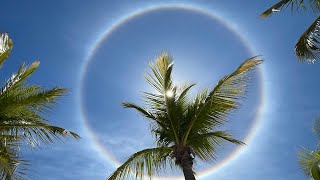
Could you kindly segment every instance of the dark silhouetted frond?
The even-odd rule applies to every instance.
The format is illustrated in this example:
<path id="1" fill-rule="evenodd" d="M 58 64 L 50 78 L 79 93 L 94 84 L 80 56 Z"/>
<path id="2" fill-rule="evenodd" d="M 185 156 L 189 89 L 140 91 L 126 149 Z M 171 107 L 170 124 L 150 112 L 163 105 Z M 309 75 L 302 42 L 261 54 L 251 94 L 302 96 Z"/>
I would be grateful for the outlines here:
<path id="1" fill-rule="evenodd" d="M 272 15 L 272 14 L 277 12 L 281 10 L 282 8 L 287 7 L 291 5 L 292 10 L 297 1 L 295 0 L 280 0 L 279 2 L 275 4 L 260 15 L 260 17 L 267 17 Z M 297 7 L 298 9 L 300 5 L 303 5 L 303 0 L 298 0 L 302 3 L 301 4 L 297 4 Z"/>
<path id="2" fill-rule="evenodd" d="M 314 63 L 319 57 L 320 49 L 320 15 L 314 22 L 302 35 L 295 46 L 295 52 L 300 62 Z"/>
<path id="3" fill-rule="evenodd" d="M 306 10 L 309 6 L 313 11 L 318 12 L 319 12 L 320 8 L 320 4 L 319 0 L 280 0 L 280 1 L 272 6 L 260 15 L 260 17 L 264 17 L 263 18 L 271 16 L 273 14 L 278 12 L 284 8 L 290 8 L 292 12 L 293 11 L 296 11 L 302 8 Z"/>

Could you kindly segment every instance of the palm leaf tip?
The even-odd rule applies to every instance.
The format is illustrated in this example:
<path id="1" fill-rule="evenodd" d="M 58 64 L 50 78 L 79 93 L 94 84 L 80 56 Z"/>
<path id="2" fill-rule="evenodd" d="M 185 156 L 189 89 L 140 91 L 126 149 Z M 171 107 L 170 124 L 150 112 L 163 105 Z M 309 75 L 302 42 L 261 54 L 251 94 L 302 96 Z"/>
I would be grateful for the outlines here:
<path id="1" fill-rule="evenodd" d="M 242 70 L 246 72 L 247 71 L 249 71 L 257 66 L 262 63 L 263 63 L 263 59 L 262 61 L 261 56 L 255 56 L 253 57 L 252 57 L 248 59 L 243 63 L 242 63 L 239 68 L 240 72 Z"/>
<path id="2" fill-rule="evenodd" d="M 3 64 L 4 60 L 8 58 L 13 45 L 11 38 L 10 38 L 8 33 L 0 33 L 0 68 L 2 64 Z"/>
<path id="3" fill-rule="evenodd" d="M 278 9 L 271 8 L 273 9 L 269 9 L 264 12 L 259 16 L 262 18 L 266 18 L 270 16 L 275 13 L 281 11 Z"/>
<path id="4" fill-rule="evenodd" d="M 59 138 L 61 137 L 65 138 L 72 137 L 76 139 L 80 139 L 80 136 L 74 132 L 60 127 L 48 125 L 44 127 L 46 128 L 45 129 L 53 136 L 57 139 L 61 139 Z M 45 133 L 43 130 L 42 133 Z M 47 136 L 49 139 L 51 138 Z"/>
<path id="5" fill-rule="evenodd" d="M 268 17 L 275 13 L 280 11 L 281 9 L 290 7 L 291 9 L 291 11 L 297 10 L 301 9 L 299 8 L 301 7 L 305 9 L 306 8 L 304 0 L 298 0 L 300 1 L 294 0 L 280 0 L 280 1 L 272 6 L 261 14 L 261 15 L 259 16 L 263 18 Z M 314 10 L 319 10 L 319 5 L 318 0 L 309 0 L 308 3 L 309 6 Z"/>
<path id="6" fill-rule="evenodd" d="M 260 17 L 265 18 L 270 16 L 275 13 L 280 11 L 286 4 L 291 3 L 289 2 L 293 0 L 281 0 L 281 1 L 275 4 L 261 14 Z"/>

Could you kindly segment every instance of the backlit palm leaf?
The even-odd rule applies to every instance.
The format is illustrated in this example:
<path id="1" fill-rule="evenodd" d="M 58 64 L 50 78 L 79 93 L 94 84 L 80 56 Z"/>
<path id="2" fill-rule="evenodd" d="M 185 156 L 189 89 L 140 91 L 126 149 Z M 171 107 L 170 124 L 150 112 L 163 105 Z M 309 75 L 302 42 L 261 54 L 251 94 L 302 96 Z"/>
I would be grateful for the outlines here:
<path id="1" fill-rule="evenodd" d="M 188 124 L 188 127 L 184 136 L 184 143 L 186 143 L 188 138 L 190 134 L 196 133 L 201 131 L 207 132 L 214 128 L 218 125 L 222 125 L 224 123 L 227 116 L 232 110 L 238 109 L 240 100 L 244 97 L 249 82 L 251 81 L 252 75 L 250 72 L 253 69 L 258 65 L 262 63 L 262 60 L 258 59 L 258 57 L 255 57 L 248 59 L 237 68 L 232 74 L 228 75 L 221 79 L 215 87 L 208 93 L 205 91 L 197 96 L 195 100 L 193 110 L 189 111 L 191 115 L 186 114 L 189 117 L 193 116 Z"/>
<path id="2" fill-rule="evenodd" d="M 127 161 L 124 164 L 117 168 L 117 170 L 107 179 L 110 180 L 116 180 L 131 179 L 130 173 L 133 173 L 135 176 L 134 180 L 135 179 L 142 179 L 144 175 L 144 171 L 150 177 L 161 170 L 165 168 L 167 163 L 170 163 L 170 154 L 172 153 L 173 149 L 168 147 L 157 147 L 159 148 L 146 149 L 138 152 L 129 157 Z"/>
<path id="3" fill-rule="evenodd" d="M 0 67 L 1 67 L 5 59 L 7 59 L 9 57 L 11 49 L 12 49 L 12 41 L 9 36 L 8 33 L 0 33 Z"/>

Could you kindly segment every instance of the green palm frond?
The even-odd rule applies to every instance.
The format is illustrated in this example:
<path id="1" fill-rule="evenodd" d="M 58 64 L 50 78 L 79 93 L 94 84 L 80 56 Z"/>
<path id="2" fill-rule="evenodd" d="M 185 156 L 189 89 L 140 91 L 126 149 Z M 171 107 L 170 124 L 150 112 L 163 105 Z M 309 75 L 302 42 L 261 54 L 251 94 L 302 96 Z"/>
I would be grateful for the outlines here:
<path id="1" fill-rule="evenodd" d="M 193 84 L 187 85 L 181 88 L 181 93 L 180 91 L 179 95 L 177 99 L 177 102 L 178 106 L 184 106 L 188 105 L 186 104 L 187 98 L 186 100 L 187 96 L 187 95 L 189 91 L 192 87 L 196 85 L 194 82 Z"/>
<path id="2" fill-rule="evenodd" d="M 208 133 L 195 135 L 188 140 L 187 144 L 193 148 L 194 154 L 202 160 L 217 159 L 215 155 L 217 150 L 221 147 L 224 142 L 230 142 L 239 145 L 244 145 L 244 143 L 243 142 L 236 139 L 232 138 L 232 135 L 226 131 L 213 131 L 215 132 L 210 132 Z"/>
<path id="3" fill-rule="evenodd" d="M 7 81 L 5 85 L 1 88 L 0 93 L 1 94 L 2 94 L 6 91 L 11 88 L 14 88 L 18 86 L 22 83 L 39 67 L 40 63 L 39 61 L 35 61 L 37 62 L 33 62 L 30 66 L 21 65 L 17 73 L 13 74 Z"/>
<path id="4" fill-rule="evenodd" d="M 120 103 L 124 106 L 122 107 L 128 108 L 132 108 L 136 110 L 141 114 L 149 119 L 156 120 L 156 119 L 153 115 L 153 114 L 149 112 L 149 111 L 144 108 L 137 105 L 133 103 L 126 102 L 122 102 L 124 103 Z"/>
<path id="5" fill-rule="evenodd" d="M 13 90 L 0 94 L 0 106 L 2 107 L 0 110 L 0 114 L 9 116 L 12 115 L 16 115 L 17 113 L 18 112 L 29 111 L 45 113 L 49 111 L 53 106 L 55 103 L 56 105 L 56 100 L 67 92 L 67 90 L 63 88 L 55 88 L 48 90 L 44 90 L 38 87 L 34 88 L 26 86 L 25 87 L 21 87 L 17 89 Z M 25 92 L 31 89 L 36 91 Z"/>
<path id="6" fill-rule="evenodd" d="M 108 177 L 108 180 L 117 180 L 130 179 L 131 172 L 135 177 L 134 179 L 142 179 L 145 173 L 150 177 L 154 175 L 157 171 L 158 172 L 166 167 L 166 164 L 172 162 L 167 160 L 171 159 L 170 154 L 171 154 L 173 149 L 169 147 L 158 147 L 156 148 L 146 149 L 138 152 L 129 157 L 127 161 L 124 164 L 117 168 L 117 169 L 112 175 Z"/>
<path id="7" fill-rule="evenodd" d="M 309 7 L 314 11 L 319 11 L 320 9 L 320 2 L 317 0 L 280 0 L 280 1 L 272 6 L 261 14 L 260 17 L 264 17 L 262 18 L 268 17 L 284 8 L 290 8 L 292 12 L 293 11 L 298 10 L 301 8 L 305 9 L 308 7 Z"/>
<path id="8" fill-rule="evenodd" d="M 60 138 L 65 138 L 72 137 L 77 139 L 80 137 L 76 133 L 56 126 L 49 125 L 41 120 L 38 116 L 30 117 L 26 117 L 23 115 L 20 117 L 18 116 L 13 119 L 8 118 L 4 121 L 0 122 L 0 133 L 7 136 L 12 136 L 17 139 L 22 140 L 28 144 L 32 147 L 38 146 L 41 142 L 46 144 L 54 142 L 54 139 L 59 140 L 63 140 Z"/>
<path id="9" fill-rule="evenodd" d="M 256 56 L 248 59 L 237 68 L 232 74 L 228 75 L 221 79 L 215 87 L 207 94 L 205 91 L 196 98 L 195 102 L 196 106 L 194 112 L 191 113 L 195 115 L 188 124 L 188 127 L 184 136 L 183 143 L 185 144 L 188 138 L 191 131 L 196 133 L 201 129 L 205 129 L 209 130 L 214 128 L 218 124 L 223 124 L 226 118 L 231 111 L 239 108 L 239 104 L 240 100 L 244 97 L 248 85 L 251 81 L 252 77 L 252 73 L 250 73 L 255 67 L 263 62 L 263 61 Z"/>
<path id="10" fill-rule="evenodd" d="M 25 179 L 26 173 L 28 170 L 28 163 L 20 157 L 20 147 L 25 144 L 29 145 L 33 147 L 37 146 L 41 143 L 52 143 L 56 140 L 61 140 L 70 137 L 78 139 L 80 137 L 75 133 L 60 127 L 50 125 L 46 119 L 42 116 L 54 107 L 57 99 L 66 93 L 66 89 L 57 87 L 45 91 L 41 86 L 30 86 L 26 84 L 26 80 L 39 66 L 40 62 L 37 61 L 28 66 L 21 65 L 18 71 L 11 76 L 5 83 L 0 90 L 0 172 L 0 179 L 6 180 L 17 179 Z M 9 57 L 12 46 L 12 41 L 7 33 L 0 33 L 0 66 L 3 64 L 4 60 Z"/>
<path id="11" fill-rule="evenodd" d="M 300 62 L 314 63 L 316 59 L 320 57 L 319 55 L 320 51 L 320 15 L 313 23 L 302 35 L 295 46 L 295 52 Z"/>
<path id="12" fill-rule="evenodd" d="M 48 112 L 56 102 L 56 99 L 61 96 L 67 91 L 63 88 L 55 88 L 48 90 L 43 90 L 37 86 L 33 87 L 18 85 L 18 87 L 6 91 L 0 95 L 0 106 L 2 107 L 0 110 L 0 132 L 4 132 L 8 135 L 21 135 L 23 140 L 33 147 L 37 145 L 41 142 L 46 143 L 53 143 L 53 138 L 60 140 L 62 136 L 64 138 L 69 136 L 73 137 L 77 139 L 79 136 L 73 132 L 54 126 L 48 125 L 46 120 L 40 116 L 37 112 L 44 113 Z"/>
<path id="13" fill-rule="evenodd" d="M 173 66 L 173 61 L 171 55 L 170 57 L 167 53 L 163 53 L 156 59 L 155 64 L 151 63 L 149 65 L 154 75 L 148 73 L 146 79 L 149 84 L 157 90 L 159 94 L 149 93 L 145 93 L 145 97 L 151 110 L 164 120 L 163 124 L 168 124 L 170 130 L 174 136 L 175 142 L 179 143 L 180 139 L 179 140 L 177 129 L 179 125 L 178 121 L 180 120 L 175 117 L 176 114 L 175 111 L 176 87 L 174 87 L 171 75 Z"/>
<path id="14" fill-rule="evenodd" d="M 159 57 L 158 56 L 154 65 L 154 63 L 150 63 L 149 65 L 152 71 L 152 74 L 148 73 L 147 74 L 146 78 L 147 82 L 161 94 L 165 95 L 168 90 L 172 90 L 172 80 L 171 75 L 173 63 L 172 57 L 170 56 L 166 53 L 162 53 Z"/>
<path id="15" fill-rule="evenodd" d="M 314 172 L 314 168 L 316 168 L 316 167 L 320 161 L 320 153 L 318 150 L 314 151 L 312 151 L 305 149 L 301 149 L 298 154 L 299 162 L 300 166 L 304 173 L 307 177 L 315 177 L 320 175 L 318 173 L 318 175 Z"/>
<path id="16" fill-rule="evenodd" d="M 271 7 L 265 11 L 259 16 L 262 17 L 267 17 L 271 15 L 276 12 L 280 11 L 283 7 L 288 7 L 291 3 L 292 8 L 293 6 L 296 3 L 293 3 L 297 0 L 280 0 L 279 2 L 275 4 Z M 304 0 L 300 1 L 303 2 L 303 1 Z"/>
<path id="17" fill-rule="evenodd" d="M 19 143 L 16 140 L 6 137 L 6 142 L 5 144 L 2 140 L 0 143 L 0 179 L 6 180 L 17 179 L 26 179 L 28 167 L 28 161 L 23 160 L 19 155 L 20 147 Z M 8 140 L 11 139 L 12 141 Z"/>
<path id="18" fill-rule="evenodd" d="M 0 33 L 0 67 L 1 67 L 4 61 L 9 57 L 12 47 L 12 41 L 8 34 L 9 33 Z"/>

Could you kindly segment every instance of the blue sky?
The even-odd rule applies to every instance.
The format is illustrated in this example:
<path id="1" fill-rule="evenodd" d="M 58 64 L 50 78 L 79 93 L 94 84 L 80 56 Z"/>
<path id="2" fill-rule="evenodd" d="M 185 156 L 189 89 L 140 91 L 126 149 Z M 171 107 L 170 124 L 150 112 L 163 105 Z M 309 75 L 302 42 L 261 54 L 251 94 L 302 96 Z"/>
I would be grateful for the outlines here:
<path id="1" fill-rule="evenodd" d="M 299 37 L 315 19 L 315 14 L 304 12 L 292 13 L 286 10 L 267 19 L 260 19 L 258 15 L 277 1 L 259 1 L 249 0 L 244 2 L 236 0 L 224 1 L 168 1 L 89 1 L 59 1 L 45 2 L 41 1 L 23 2 L 4 0 L 1 6 L 0 26 L 1 32 L 9 32 L 14 41 L 14 48 L 11 57 L 4 65 L 0 73 L 3 81 L 23 63 L 29 64 L 36 60 L 42 61 L 40 67 L 28 81 L 33 84 L 39 84 L 45 87 L 63 86 L 70 89 L 68 95 L 62 98 L 54 110 L 47 116 L 51 123 L 77 132 L 82 138 L 78 141 L 73 140 L 42 147 L 38 150 L 23 150 L 24 156 L 32 162 L 30 179 L 68 180 L 81 179 L 87 180 L 96 179 L 106 179 L 115 169 L 114 163 L 99 148 L 86 127 L 84 121 L 89 125 L 100 145 L 111 153 L 121 162 L 132 153 L 154 145 L 147 122 L 132 111 L 122 108 L 118 102 L 127 101 L 142 103 L 141 91 L 151 90 L 144 81 L 144 75 L 148 69 L 147 64 L 162 51 L 166 50 L 173 56 L 175 64 L 174 73 L 177 82 L 195 82 L 199 85 L 194 89 L 212 88 L 223 75 L 230 73 L 244 60 L 254 55 L 262 55 L 265 61 L 260 68 L 263 75 L 256 74 L 256 79 L 251 86 L 249 95 L 242 108 L 231 116 L 230 121 L 223 129 L 231 130 L 239 138 L 244 138 L 255 120 L 253 116 L 257 113 L 262 95 L 264 100 L 258 125 L 250 140 L 236 157 L 217 170 L 199 177 L 200 180 L 231 180 L 238 179 L 253 180 L 257 179 L 294 180 L 306 179 L 298 166 L 296 155 L 301 146 L 312 149 L 316 147 L 317 141 L 311 130 L 313 120 L 320 112 L 320 105 L 318 99 L 320 87 L 316 78 L 320 76 L 319 63 L 311 65 L 298 63 L 294 55 L 293 48 Z M 154 11 L 137 17 L 120 26 L 103 41 L 90 60 L 85 72 L 84 67 L 96 42 L 109 27 L 131 13 L 152 6 L 164 5 L 186 5 L 206 10 L 210 14 L 218 15 L 222 22 L 213 19 L 204 14 L 195 11 L 165 9 Z M 226 148 L 219 151 L 219 160 L 205 163 L 198 162 L 195 168 L 199 171 L 217 165 L 234 150 L 234 146 L 226 144 Z M 240 34 L 254 50 L 256 54 L 251 54 L 236 34 Z M 232 24 L 236 33 L 229 30 L 224 24 Z M 263 84 L 263 95 L 258 89 Z M 166 175 L 172 175 L 169 170 Z M 180 172 L 173 172 L 175 176 Z"/>

